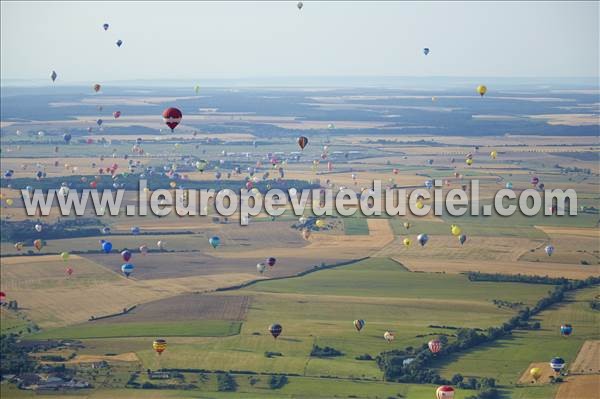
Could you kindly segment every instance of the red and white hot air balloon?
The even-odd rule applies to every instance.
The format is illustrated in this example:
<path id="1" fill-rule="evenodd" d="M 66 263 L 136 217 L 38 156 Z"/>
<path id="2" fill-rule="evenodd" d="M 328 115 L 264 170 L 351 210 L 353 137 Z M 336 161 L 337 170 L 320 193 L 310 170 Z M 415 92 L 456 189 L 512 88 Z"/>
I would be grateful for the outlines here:
<path id="1" fill-rule="evenodd" d="M 437 388 L 436 393 L 436 398 L 439 399 L 453 399 L 455 391 L 453 387 L 445 385 Z"/>
<path id="2" fill-rule="evenodd" d="M 176 128 L 181 121 L 182 117 L 182 113 L 179 109 L 172 107 L 166 108 L 163 112 L 162 116 L 165 123 L 171 130 L 172 131 Z"/>
<path id="3" fill-rule="evenodd" d="M 428 346 L 431 352 L 434 354 L 438 353 L 442 348 L 442 344 L 440 340 L 435 339 L 428 342 Z"/>

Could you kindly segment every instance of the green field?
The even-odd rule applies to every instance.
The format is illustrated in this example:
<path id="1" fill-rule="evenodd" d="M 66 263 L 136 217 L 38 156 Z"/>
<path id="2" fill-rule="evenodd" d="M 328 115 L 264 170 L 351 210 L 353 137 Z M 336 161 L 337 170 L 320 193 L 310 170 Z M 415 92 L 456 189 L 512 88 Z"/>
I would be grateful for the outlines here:
<path id="1" fill-rule="evenodd" d="M 344 231 L 346 235 L 368 235 L 369 231 L 367 222 L 367 218 L 357 217 L 350 218 L 343 218 L 344 226 Z"/>
<path id="2" fill-rule="evenodd" d="M 125 323 L 95 324 L 93 321 L 85 324 L 49 330 L 31 336 L 32 339 L 78 339 L 101 338 L 136 337 L 163 337 L 176 336 L 207 337 L 226 336 L 238 334 L 240 329 L 241 323 L 228 321 L 216 320 L 205 320 L 201 321 L 169 322 Z"/>

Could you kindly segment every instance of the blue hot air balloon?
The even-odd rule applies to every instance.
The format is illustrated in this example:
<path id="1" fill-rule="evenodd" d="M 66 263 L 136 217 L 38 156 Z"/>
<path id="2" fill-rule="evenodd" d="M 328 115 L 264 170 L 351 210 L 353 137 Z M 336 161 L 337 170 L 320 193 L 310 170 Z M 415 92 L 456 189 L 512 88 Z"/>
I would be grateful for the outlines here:
<path id="1" fill-rule="evenodd" d="M 417 240 L 421 246 L 423 246 L 427 243 L 429 239 L 427 234 L 423 233 L 417 236 Z"/>
<path id="2" fill-rule="evenodd" d="M 426 47 L 427 48 L 423 48 L 423 51 L 424 55 L 428 55 L 430 53 L 430 49 Z"/>
<path id="3" fill-rule="evenodd" d="M 566 336 L 568 336 L 572 334 L 573 328 L 571 324 L 562 324 L 560 328 L 561 335 Z"/>
<path id="4" fill-rule="evenodd" d="M 109 24 L 108 23 L 104 23 L 103 25 L 103 29 L 106 31 L 108 30 L 109 26 Z"/>
<path id="5" fill-rule="evenodd" d="M 130 229 L 130 230 L 133 235 L 137 235 L 140 234 L 140 228 L 136 226 L 135 226 Z"/>
<path id="6" fill-rule="evenodd" d="M 557 373 L 558 373 L 564 368 L 566 363 L 564 359 L 559 357 L 555 357 L 551 359 L 550 363 L 550 367 Z"/>
<path id="7" fill-rule="evenodd" d="M 220 244 L 220 238 L 218 236 L 214 236 L 209 239 L 209 241 L 210 245 L 214 248 L 217 248 Z"/>
<path id="8" fill-rule="evenodd" d="M 102 250 L 106 253 L 110 253 L 112 249 L 112 243 L 108 241 L 104 241 L 101 245 L 102 245 Z"/>
<path id="9" fill-rule="evenodd" d="M 130 263 L 126 263 L 121 266 L 121 270 L 126 277 L 129 277 L 133 271 L 134 269 L 134 265 Z"/>
<path id="10" fill-rule="evenodd" d="M 117 40 L 116 44 L 118 47 L 122 47 L 121 46 L 123 43 L 123 41 L 119 39 L 120 40 Z"/>

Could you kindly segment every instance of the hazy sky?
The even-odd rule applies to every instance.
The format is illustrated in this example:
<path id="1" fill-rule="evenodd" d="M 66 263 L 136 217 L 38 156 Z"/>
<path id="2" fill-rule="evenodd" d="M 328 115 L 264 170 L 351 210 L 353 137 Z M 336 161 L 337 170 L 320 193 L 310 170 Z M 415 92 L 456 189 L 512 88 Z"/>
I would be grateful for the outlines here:
<path id="1" fill-rule="evenodd" d="M 1 2 L 1 79 L 47 79 L 54 68 L 59 73 L 59 82 L 78 82 L 144 79 L 189 79 L 306 76 L 392 75 L 397 76 L 501 76 L 575 77 L 599 75 L 599 2 L 593 2 L 414 2 L 305 2 L 302 11 L 297 11 L 296 2 L 59 2 L 11 2 Z M 422 47 L 431 47 L 431 54 L 426 58 L 422 53 Z M 111 25 L 107 33 L 101 28 L 104 21 Z M 114 44 L 119 38 L 125 42 L 120 49 Z"/>

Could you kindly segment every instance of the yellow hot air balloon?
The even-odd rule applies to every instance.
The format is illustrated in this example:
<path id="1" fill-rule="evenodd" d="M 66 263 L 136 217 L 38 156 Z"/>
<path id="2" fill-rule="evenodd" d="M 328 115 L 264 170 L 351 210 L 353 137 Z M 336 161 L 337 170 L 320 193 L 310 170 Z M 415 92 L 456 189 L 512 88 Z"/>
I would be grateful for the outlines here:
<path id="1" fill-rule="evenodd" d="M 424 206 L 423 202 L 420 200 L 419 199 L 416 203 L 416 207 L 419 209 L 422 209 Z"/>
<path id="2" fill-rule="evenodd" d="M 67 252 L 62 252 L 60 255 L 61 259 L 65 262 L 68 261 L 70 254 Z"/>
<path id="3" fill-rule="evenodd" d="M 407 247 L 409 247 L 411 244 L 411 240 L 409 238 L 405 238 L 403 241 L 403 244 Z"/>
<path id="4" fill-rule="evenodd" d="M 451 231 L 452 235 L 457 236 L 459 236 L 461 233 L 461 228 L 456 225 L 452 225 L 451 227 Z"/>
<path id="5" fill-rule="evenodd" d="M 490 155 L 491 159 L 496 159 L 497 155 L 497 151 L 495 150 L 494 150 L 490 152 Z"/>
<path id="6" fill-rule="evenodd" d="M 165 351 L 167 347 L 167 343 L 166 340 L 162 339 L 155 339 L 152 346 L 156 353 L 157 351 L 158 355 L 160 355 Z"/>
<path id="7" fill-rule="evenodd" d="M 486 93 L 487 91 L 487 87 L 484 85 L 480 85 L 476 87 L 478 88 L 476 89 L 478 94 L 483 97 Z"/>
<path id="8" fill-rule="evenodd" d="M 395 335 L 391 332 L 390 331 L 386 331 L 384 334 L 384 338 L 388 343 L 393 341 L 395 339 Z"/>
<path id="9" fill-rule="evenodd" d="M 473 163 L 473 159 L 469 158 L 467 159 L 465 160 L 467 161 L 465 161 L 468 166 L 471 166 Z"/>
<path id="10" fill-rule="evenodd" d="M 403 225 L 406 229 L 409 229 L 411 226 L 410 222 L 404 222 Z"/>
<path id="11" fill-rule="evenodd" d="M 8 206 L 12 206 L 14 202 L 13 199 L 9 198 L 5 200 L 5 202 Z"/>
<path id="12" fill-rule="evenodd" d="M 540 368 L 535 367 L 530 369 L 530 374 L 535 381 L 537 382 L 541 376 L 542 374 L 542 372 Z"/>
<path id="13" fill-rule="evenodd" d="M 326 226 L 326 224 L 324 220 L 320 219 L 318 220 L 317 220 L 315 224 L 318 228 L 322 228 Z"/>

